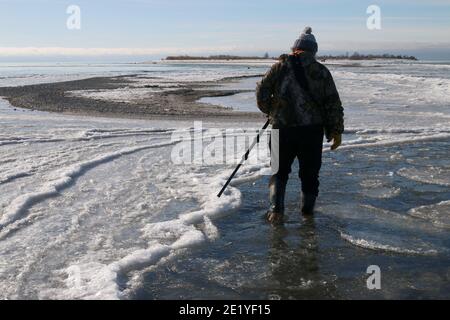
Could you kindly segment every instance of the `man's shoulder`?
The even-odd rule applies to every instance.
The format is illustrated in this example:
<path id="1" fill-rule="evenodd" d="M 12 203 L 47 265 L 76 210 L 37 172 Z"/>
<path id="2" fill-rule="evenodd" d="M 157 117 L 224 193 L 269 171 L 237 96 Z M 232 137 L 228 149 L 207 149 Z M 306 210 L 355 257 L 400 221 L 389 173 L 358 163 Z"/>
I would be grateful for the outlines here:
<path id="1" fill-rule="evenodd" d="M 331 74 L 328 68 L 324 65 L 316 60 L 313 60 L 309 66 L 310 72 L 311 73 L 315 74 L 318 77 L 324 79 L 330 78 Z"/>
<path id="2" fill-rule="evenodd" d="M 284 66 L 286 66 L 288 58 L 288 55 L 284 54 L 279 57 L 278 61 L 275 62 L 272 66 L 269 71 L 270 74 L 277 74 L 281 72 L 285 69 Z"/>
<path id="3" fill-rule="evenodd" d="M 273 67 L 278 68 L 280 68 L 287 64 L 289 57 L 289 55 L 288 54 L 284 54 L 280 56 L 277 61 L 273 66 Z"/>
<path id="4" fill-rule="evenodd" d="M 287 61 L 289 57 L 289 54 L 283 54 L 281 55 L 280 55 L 278 59 L 278 63 L 288 62 Z"/>

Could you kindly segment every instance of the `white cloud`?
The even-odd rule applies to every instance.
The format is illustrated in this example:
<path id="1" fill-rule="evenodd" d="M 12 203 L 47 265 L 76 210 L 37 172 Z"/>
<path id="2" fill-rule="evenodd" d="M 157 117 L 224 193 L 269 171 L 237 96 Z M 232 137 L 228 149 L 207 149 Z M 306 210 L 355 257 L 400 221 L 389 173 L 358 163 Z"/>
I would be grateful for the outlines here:
<path id="1" fill-rule="evenodd" d="M 373 41 L 369 41 L 341 41 L 337 43 L 324 41 L 321 44 L 320 48 L 323 50 L 363 50 L 365 51 L 372 50 L 376 51 L 383 50 L 387 51 L 392 50 L 415 50 L 438 49 L 450 52 L 450 42 L 431 42 L 409 41 L 378 41 L 380 40 Z"/>
<path id="2" fill-rule="evenodd" d="M 169 47 L 159 48 L 77 48 L 55 47 L 0 47 L 0 56 L 6 57 L 17 56 L 15 57 L 26 56 L 106 56 L 110 55 L 125 56 L 139 56 L 165 54 L 183 54 L 216 53 L 231 52 L 236 50 L 236 46 L 221 46 L 219 47 L 204 47 L 182 48 Z"/>

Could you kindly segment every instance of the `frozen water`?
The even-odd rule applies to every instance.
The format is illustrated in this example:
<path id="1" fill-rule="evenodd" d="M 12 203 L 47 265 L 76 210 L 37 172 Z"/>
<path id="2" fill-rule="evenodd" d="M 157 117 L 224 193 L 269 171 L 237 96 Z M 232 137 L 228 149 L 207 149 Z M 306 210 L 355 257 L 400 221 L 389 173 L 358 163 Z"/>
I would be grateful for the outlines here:
<path id="1" fill-rule="evenodd" d="M 221 200 L 215 197 L 234 165 L 174 165 L 170 158 L 173 147 L 181 142 L 170 138 L 175 129 L 193 133 L 192 121 L 171 121 L 129 120 L 79 117 L 13 109 L 6 101 L 0 101 L 0 298 L 105 299 L 125 299 L 135 297 L 144 283 L 154 291 L 143 296 L 174 297 L 164 291 L 162 280 L 153 279 L 151 274 L 167 272 L 159 267 L 167 264 L 178 270 L 178 277 L 167 277 L 176 283 L 177 292 L 195 284 L 183 282 L 185 271 L 195 265 L 215 286 L 205 287 L 218 297 L 296 297 L 327 296 L 338 283 L 326 273 L 338 274 L 336 262 L 346 260 L 346 269 L 368 257 L 404 256 L 408 263 L 420 263 L 421 255 L 433 260 L 437 268 L 448 261 L 448 230 L 450 114 L 448 65 L 375 61 L 354 66 L 344 62 L 330 66 L 335 77 L 346 108 L 347 128 L 340 153 L 326 152 L 322 177 L 322 194 L 316 227 L 298 223 L 291 213 L 297 209 L 299 185 L 290 185 L 287 203 L 289 217 L 286 230 L 274 231 L 269 248 L 262 242 L 270 232 L 260 218 L 266 210 L 267 181 L 269 158 L 259 163 L 246 165 Z M 19 85 L 81 78 L 95 75 L 140 74 L 129 88 L 97 92 L 73 92 L 105 100 L 129 101 L 132 94 L 151 96 L 154 84 L 167 91 L 186 82 L 216 80 L 231 77 L 261 75 L 268 68 L 267 64 L 187 64 L 72 66 L 0 67 L 2 85 Z M 254 92 L 207 100 L 247 111 L 254 110 Z M 204 136 L 217 135 L 215 128 L 252 128 L 254 123 L 215 121 L 204 122 Z M 224 88 L 251 90 L 258 78 L 253 77 L 227 83 Z M 200 290 L 184 290 L 183 294 L 199 298 Z M 314 273 L 320 263 L 324 274 Z M 354 287 L 354 283 L 346 283 L 344 291 Z M 299 248 L 294 252 L 284 242 Z M 418 278 L 429 279 L 421 274 Z"/>
<path id="2" fill-rule="evenodd" d="M 203 242 L 216 240 L 220 233 L 210 219 L 237 209 L 242 195 L 238 189 L 231 187 L 219 201 L 216 195 L 227 178 L 228 170 L 188 165 L 173 166 L 170 156 L 173 146 L 180 142 L 171 138 L 172 130 L 184 128 L 188 133 L 193 123 L 147 121 L 74 117 L 21 110 L 14 111 L 5 101 L 1 101 L 2 135 L 1 139 L 0 222 L 0 285 L 3 298 L 58 298 L 103 299 L 124 298 L 120 280 L 126 275 L 131 282 L 133 273 L 158 263 L 161 259 Z M 245 167 L 242 172 L 248 176 L 249 170 Z M 252 174 L 258 175 L 253 165 Z"/>
<path id="3" fill-rule="evenodd" d="M 412 216 L 431 221 L 435 225 L 444 228 L 450 228 L 450 201 L 444 201 L 439 203 L 427 206 L 423 206 L 416 208 L 410 209 L 410 213 Z"/>

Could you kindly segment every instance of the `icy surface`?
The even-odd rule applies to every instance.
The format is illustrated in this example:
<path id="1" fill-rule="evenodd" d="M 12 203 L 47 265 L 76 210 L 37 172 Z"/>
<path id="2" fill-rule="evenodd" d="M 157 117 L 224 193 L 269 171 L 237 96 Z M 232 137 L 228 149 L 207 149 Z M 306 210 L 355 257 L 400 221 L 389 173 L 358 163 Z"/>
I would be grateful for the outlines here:
<path id="1" fill-rule="evenodd" d="M 216 166 L 174 165 L 171 159 L 172 147 L 182 141 L 172 139 L 172 131 L 179 129 L 191 134 L 192 123 L 97 119 L 64 116 L 21 110 L 15 111 L 2 99 L 0 108 L 2 131 L 1 137 L 0 222 L 0 278 L 1 298 L 107 299 L 126 298 L 123 288 L 133 286 L 133 275 L 160 262 L 162 258 L 175 255 L 186 248 L 217 239 L 220 235 L 212 219 L 237 209 L 241 200 L 241 192 L 232 185 L 220 200 L 217 195 L 229 172 Z M 258 166 L 241 170 L 243 175 L 258 175 Z M 260 170 L 268 165 L 267 161 L 259 165 Z M 204 136 L 208 137 L 209 129 L 205 128 Z M 120 283 L 125 276 L 126 284 Z"/>
<path id="2" fill-rule="evenodd" d="M 172 149 L 184 141 L 172 139 L 173 130 L 183 130 L 195 140 L 192 121 L 143 121 L 67 116 L 13 109 L 6 101 L 0 99 L 0 299 L 28 298 L 75 299 L 128 299 L 147 281 L 148 274 L 176 257 L 190 257 L 191 250 L 220 246 L 221 251 L 227 250 L 220 240 L 236 233 L 236 240 L 249 251 L 255 251 L 260 240 L 244 241 L 247 234 L 257 235 L 261 240 L 260 219 L 254 225 L 245 224 L 255 213 L 253 206 L 266 208 L 266 185 L 256 193 L 253 188 L 261 176 L 268 174 L 269 159 L 246 165 L 221 200 L 216 195 L 232 170 L 234 165 L 175 165 L 171 160 Z M 374 61 L 355 66 L 345 62 L 331 66 L 346 109 L 347 128 L 341 153 L 325 153 L 323 198 L 328 202 L 319 205 L 320 215 L 332 221 L 324 230 L 334 230 L 340 242 L 356 250 L 407 256 L 448 257 L 448 243 L 444 237 L 449 225 L 448 187 L 450 183 L 448 143 L 450 139 L 449 73 L 447 65 L 416 64 Z M 186 82 L 214 80 L 238 76 L 253 76 L 263 73 L 269 65 L 251 64 L 185 64 L 86 67 L 81 66 L 57 68 L 44 66 L 32 69 L 0 67 L 4 74 L 2 86 L 67 80 L 95 75 L 139 74 L 137 80 L 127 88 L 97 92 L 73 92 L 100 99 L 127 101 L 134 95 L 151 98 L 152 90 L 170 90 Z M 200 268 L 211 268 L 210 278 L 223 286 L 238 287 L 249 283 L 250 275 L 259 275 L 255 283 L 264 287 L 268 272 L 257 273 L 261 261 L 248 259 L 234 264 L 218 259 L 197 260 Z M 254 105 L 254 94 L 251 92 L 211 101 L 249 111 Z M 204 137 L 217 136 L 216 128 L 253 128 L 255 123 L 204 122 Z M 304 276 L 287 290 L 308 290 L 312 288 L 328 288 L 329 282 Z M 225 232 L 218 225 L 219 218 L 239 215 L 245 222 Z M 224 87 L 250 90 L 258 78 L 253 77 L 230 82 Z M 293 256 L 288 252 L 270 265 L 283 267 L 283 259 Z M 253 197 L 251 207 L 242 206 L 246 197 Z M 289 209 L 297 200 L 288 199 Z M 233 265 L 233 274 L 226 274 Z M 281 254 L 283 249 L 277 249 L 275 254 Z"/>
<path id="3" fill-rule="evenodd" d="M 436 226 L 448 229 L 450 228 L 450 201 L 445 201 L 427 206 L 423 206 L 416 208 L 411 209 L 410 212 L 411 216 L 417 217 L 423 219 L 430 221 Z"/>

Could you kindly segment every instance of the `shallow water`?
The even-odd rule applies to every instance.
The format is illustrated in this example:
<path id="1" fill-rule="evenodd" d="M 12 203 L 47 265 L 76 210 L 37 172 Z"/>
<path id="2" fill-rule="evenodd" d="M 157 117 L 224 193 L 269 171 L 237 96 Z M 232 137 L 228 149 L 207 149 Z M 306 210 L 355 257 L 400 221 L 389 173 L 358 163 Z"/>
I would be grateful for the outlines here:
<path id="1" fill-rule="evenodd" d="M 386 162 L 384 157 L 395 152 L 405 152 L 420 160 L 425 146 L 437 159 L 448 161 L 447 151 L 450 144 L 447 140 L 430 143 L 419 143 L 398 148 L 374 147 L 363 150 L 344 151 L 338 154 L 326 153 L 322 179 L 322 191 L 315 219 L 304 219 L 299 214 L 299 179 L 293 174 L 289 187 L 286 222 L 284 226 L 272 227 L 265 223 L 263 217 L 267 208 L 268 178 L 240 186 L 244 196 L 243 204 L 237 212 L 216 221 L 221 237 L 212 244 L 192 250 L 147 274 L 144 287 L 137 291 L 135 298 L 162 299 L 280 299 L 376 299 L 447 298 L 450 294 L 450 242 L 447 228 L 423 217 L 418 218 L 410 214 L 411 209 L 438 203 L 450 197 L 450 190 L 445 186 L 438 184 L 424 184 L 410 177 L 404 177 L 395 173 L 406 166 L 402 161 L 394 160 Z M 367 290 L 367 267 L 378 264 L 382 273 L 382 291 Z M 369 185 L 364 182 L 376 176 L 385 188 L 367 196 Z M 407 167 L 426 166 L 428 161 L 423 160 Z M 448 208 L 442 207 L 441 215 L 449 218 Z M 389 191 L 391 187 L 400 190 L 393 195 Z M 370 163 L 362 165 L 369 157 Z M 339 166 L 333 165 L 339 159 Z"/>

